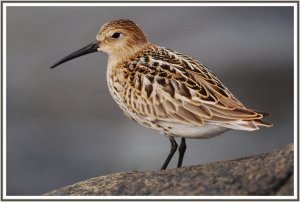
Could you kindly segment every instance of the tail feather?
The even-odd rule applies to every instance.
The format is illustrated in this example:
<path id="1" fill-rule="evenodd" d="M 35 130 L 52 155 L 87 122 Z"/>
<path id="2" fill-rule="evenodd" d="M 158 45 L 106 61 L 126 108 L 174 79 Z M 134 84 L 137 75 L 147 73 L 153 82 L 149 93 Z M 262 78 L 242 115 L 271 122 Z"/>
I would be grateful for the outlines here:
<path id="1" fill-rule="evenodd" d="M 264 111 L 256 110 L 252 110 L 255 111 L 257 113 L 261 114 L 265 117 L 270 116 L 270 113 Z"/>
<path id="2" fill-rule="evenodd" d="M 237 130 L 241 130 L 252 131 L 257 130 L 260 128 L 253 122 L 255 121 L 251 121 L 235 120 L 237 121 L 233 121 L 225 123 L 214 123 L 214 124 L 224 127 Z"/>
<path id="3" fill-rule="evenodd" d="M 258 130 L 261 126 L 266 127 L 272 127 L 273 125 L 262 120 L 263 117 L 269 115 L 269 113 L 263 112 L 262 112 L 255 110 L 257 113 L 262 115 L 261 117 L 257 117 L 249 120 L 250 119 L 245 119 L 227 120 L 228 121 L 224 120 L 223 122 L 217 121 L 209 121 L 213 124 L 228 128 L 238 130 L 242 130 L 251 131 Z"/>
<path id="4" fill-rule="evenodd" d="M 257 125 L 259 126 L 272 127 L 273 125 L 273 124 L 265 122 L 259 119 L 258 120 L 254 120 Z"/>

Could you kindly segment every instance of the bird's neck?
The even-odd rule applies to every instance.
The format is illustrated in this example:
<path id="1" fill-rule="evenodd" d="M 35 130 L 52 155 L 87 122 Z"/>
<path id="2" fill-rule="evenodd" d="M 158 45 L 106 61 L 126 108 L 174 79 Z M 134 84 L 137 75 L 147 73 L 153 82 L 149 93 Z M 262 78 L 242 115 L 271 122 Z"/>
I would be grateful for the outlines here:
<path id="1" fill-rule="evenodd" d="M 108 69 L 110 69 L 114 67 L 119 63 L 122 61 L 127 60 L 125 59 L 129 58 L 137 53 L 150 45 L 149 43 L 144 43 L 146 44 L 132 46 L 132 47 L 121 48 L 117 51 L 112 52 L 114 53 L 109 53 L 108 62 Z"/>

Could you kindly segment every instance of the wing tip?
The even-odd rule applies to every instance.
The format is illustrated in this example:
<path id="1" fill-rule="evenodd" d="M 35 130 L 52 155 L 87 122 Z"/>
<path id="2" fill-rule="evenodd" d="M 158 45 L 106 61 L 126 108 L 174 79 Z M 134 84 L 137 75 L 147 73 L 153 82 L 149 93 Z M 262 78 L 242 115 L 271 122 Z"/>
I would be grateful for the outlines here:
<path id="1" fill-rule="evenodd" d="M 262 119 L 256 119 L 258 120 L 254 120 L 256 124 L 256 125 L 260 126 L 269 127 L 267 128 L 274 126 L 274 124 L 265 122 L 265 121 L 260 120 Z"/>
<path id="2" fill-rule="evenodd" d="M 252 110 L 255 112 L 262 115 L 263 117 L 267 117 L 270 116 L 270 113 L 264 111 L 256 110 Z"/>

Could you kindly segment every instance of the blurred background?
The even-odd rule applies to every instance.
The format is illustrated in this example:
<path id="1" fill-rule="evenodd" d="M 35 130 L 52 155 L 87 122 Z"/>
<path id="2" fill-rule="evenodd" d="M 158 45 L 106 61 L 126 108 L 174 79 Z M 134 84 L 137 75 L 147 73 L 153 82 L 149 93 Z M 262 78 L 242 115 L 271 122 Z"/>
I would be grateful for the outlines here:
<path id="1" fill-rule="evenodd" d="M 237 158 L 271 151 L 293 141 L 293 7 L 288 7 L 7 7 L 7 170 L 7 195 L 39 195 L 55 189 L 93 177 L 118 172 L 135 170 L 142 171 L 158 170 L 164 161 L 170 149 L 169 140 L 158 133 L 132 122 L 124 116 L 109 94 L 106 83 L 106 72 L 107 56 L 103 53 L 94 53 L 68 62 L 55 69 L 48 68 L 56 61 L 93 41 L 101 25 L 110 20 L 122 18 L 127 18 L 136 21 L 147 35 L 151 42 L 182 52 L 196 58 L 209 67 L 240 101 L 250 108 L 270 112 L 271 116 L 265 120 L 274 124 L 273 128 L 263 128 L 256 132 L 230 131 L 216 138 L 201 140 L 187 140 L 187 150 L 183 165 L 187 166 Z M 177 153 L 171 162 L 170 167 L 174 167 L 177 162 Z"/>

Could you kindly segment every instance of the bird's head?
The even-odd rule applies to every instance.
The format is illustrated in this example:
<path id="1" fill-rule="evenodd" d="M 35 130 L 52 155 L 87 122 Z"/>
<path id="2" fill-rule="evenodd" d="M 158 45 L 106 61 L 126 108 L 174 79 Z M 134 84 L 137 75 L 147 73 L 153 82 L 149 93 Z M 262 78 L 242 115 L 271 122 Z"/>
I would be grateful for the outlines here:
<path id="1" fill-rule="evenodd" d="M 145 35 L 139 27 L 133 22 L 129 20 L 125 20 L 120 20 L 111 21 L 103 25 L 98 33 L 96 38 L 99 46 L 98 50 L 105 52 L 109 54 L 119 55 L 123 55 L 132 54 L 133 52 L 147 44 L 147 40 Z"/>
<path id="2" fill-rule="evenodd" d="M 96 37 L 96 40 L 88 45 L 70 54 L 51 66 L 51 69 L 61 64 L 70 60 L 90 53 L 103 51 L 107 53 L 111 56 L 116 59 L 120 59 L 132 54 L 137 51 L 144 47 L 148 42 L 146 37 L 142 30 L 132 21 L 124 19 L 119 20 L 115 20 L 104 24 L 100 29 Z"/>

